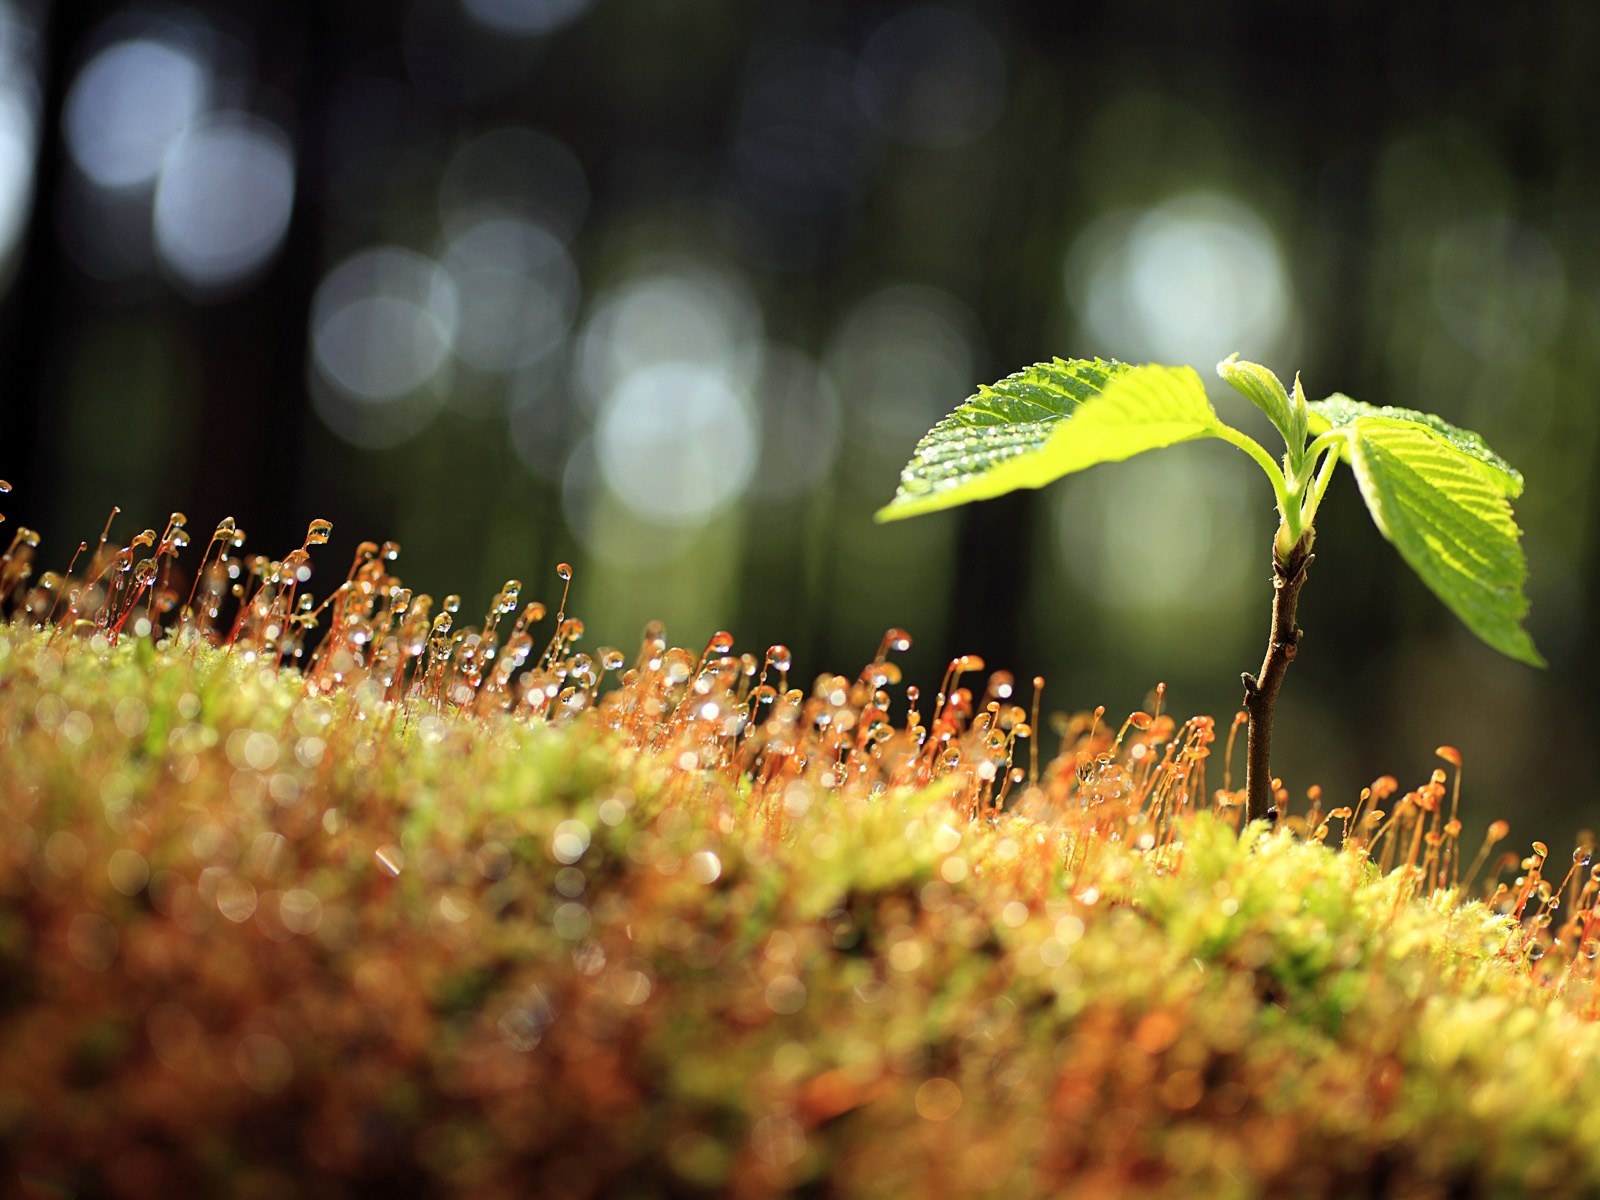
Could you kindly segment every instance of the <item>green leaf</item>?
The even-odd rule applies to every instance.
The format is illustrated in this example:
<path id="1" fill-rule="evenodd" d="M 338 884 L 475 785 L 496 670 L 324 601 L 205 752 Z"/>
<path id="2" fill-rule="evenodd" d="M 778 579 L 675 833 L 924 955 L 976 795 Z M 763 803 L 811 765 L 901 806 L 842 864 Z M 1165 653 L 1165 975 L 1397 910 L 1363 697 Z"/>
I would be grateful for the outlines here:
<path id="1" fill-rule="evenodd" d="M 1283 385 L 1273 371 L 1263 365 L 1241 360 L 1236 353 L 1216 366 L 1219 376 L 1241 393 L 1263 412 L 1288 442 L 1294 444 L 1294 413 L 1289 397 Z M 1303 434 L 1299 441 L 1304 442 Z"/>
<path id="2" fill-rule="evenodd" d="M 1037 364 L 980 391 L 923 437 L 904 472 L 894 500 L 876 514 L 880 522 L 942 509 L 1024 488 L 1038 488 L 1064 475 L 1102 462 L 1119 461 L 1141 452 L 1216 433 L 1221 426 L 1206 397 L 1203 385 L 1192 369 L 1157 366 L 1130 367 L 1115 361 L 1059 360 Z"/>
<path id="3" fill-rule="evenodd" d="M 1130 369 L 1126 364 L 1105 360 L 1058 360 L 1032 365 L 978 391 L 920 440 L 904 472 L 894 501 L 877 515 L 882 520 L 932 511 L 999 494 L 1011 489 L 985 490 L 982 481 L 1002 463 L 1041 450 L 1056 425 L 1074 413 L 1082 402 L 1100 394 L 1110 379 Z"/>
<path id="4" fill-rule="evenodd" d="M 1482 465 L 1507 498 L 1515 498 L 1523 492 L 1523 476 L 1491 449 L 1478 434 L 1455 426 L 1432 414 L 1416 410 L 1386 406 L 1373 406 L 1336 393 L 1324 400 L 1308 405 L 1311 414 L 1310 433 L 1316 435 L 1338 428 L 1346 427 L 1364 418 L 1379 418 L 1416 424 L 1427 428 L 1461 452 Z"/>
<path id="5" fill-rule="evenodd" d="M 1485 643 L 1511 657 L 1539 667 L 1545 664 L 1521 623 L 1529 608 L 1523 591 L 1527 573 L 1519 531 L 1501 481 L 1474 455 L 1425 424 L 1409 418 L 1365 416 L 1348 423 L 1350 457 L 1358 483 L 1377 526 L 1428 586 Z"/>

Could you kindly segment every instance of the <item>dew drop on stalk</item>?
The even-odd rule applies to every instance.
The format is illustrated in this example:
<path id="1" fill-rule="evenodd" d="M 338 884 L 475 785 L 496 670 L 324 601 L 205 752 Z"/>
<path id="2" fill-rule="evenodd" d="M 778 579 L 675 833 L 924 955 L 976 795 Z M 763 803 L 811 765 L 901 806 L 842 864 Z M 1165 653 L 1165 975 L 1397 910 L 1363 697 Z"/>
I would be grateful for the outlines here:
<path id="1" fill-rule="evenodd" d="M 891 628 L 885 633 L 873 662 L 882 662 L 890 651 L 899 652 L 904 652 L 910 649 L 912 642 L 911 635 L 901 628 Z"/>
<path id="2" fill-rule="evenodd" d="M 99 540 L 99 548 L 103 549 L 106 543 L 109 539 L 111 527 L 117 517 L 121 511 L 120 506 L 113 505 L 111 509 Z"/>
<path id="3" fill-rule="evenodd" d="M 309 524 L 304 545 L 307 547 L 325 545 L 332 533 L 332 522 L 325 519 L 315 519 Z"/>

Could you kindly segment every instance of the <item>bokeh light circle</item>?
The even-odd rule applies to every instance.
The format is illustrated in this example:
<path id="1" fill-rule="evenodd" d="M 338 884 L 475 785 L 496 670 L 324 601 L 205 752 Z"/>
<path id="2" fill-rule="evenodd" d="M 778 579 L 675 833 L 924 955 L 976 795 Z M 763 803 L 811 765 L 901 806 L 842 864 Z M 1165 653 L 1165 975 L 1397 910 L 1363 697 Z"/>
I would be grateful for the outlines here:
<path id="1" fill-rule="evenodd" d="M 595 452 L 605 485 L 638 516 L 665 525 L 698 525 L 742 494 L 751 479 L 759 447 L 755 415 L 724 372 L 711 365 L 667 361 L 631 373 L 604 401 L 595 436 Z"/>
<path id="2" fill-rule="evenodd" d="M 37 125 L 32 98 L 20 89 L 8 84 L 0 84 L 0 257 L 7 256 L 17 243 L 27 217 L 33 193 L 34 165 L 37 142 Z"/>
<path id="3" fill-rule="evenodd" d="M 905 143 L 936 149 L 948 149 L 967 144 L 988 132 L 1003 114 L 1006 96 L 1006 68 L 1001 48 L 992 35 L 969 17 L 944 7 L 916 6 L 891 17 L 870 36 L 862 51 L 856 75 L 856 95 L 864 111 L 881 128 Z"/>
<path id="4" fill-rule="evenodd" d="M 530 36 L 548 34 L 578 18 L 590 6 L 591 0 L 462 0 L 467 14 L 490 30 L 517 36 Z"/>
<path id="5" fill-rule="evenodd" d="M 419 254 L 393 245 L 364 250 L 338 265 L 320 284 L 312 305 L 312 349 L 317 369 L 352 399 L 377 403 L 395 399 L 428 385 L 438 373 L 454 347 L 459 324 L 459 308 L 454 283 L 435 262 Z"/>
<path id="6" fill-rule="evenodd" d="M 846 411 L 849 433 L 847 448 L 874 460 L 865 468 L 875 474 L 889 461 L 902 462 L 921 435 L 970 391 L 975 369 L 972 332 L 975 322 L 970 311 L 948 292 L 918 284 L 893 284 L 868 296 L 853 308 L 829 342 L 826 362 L 842 394 L 852 399 Z"/>
<path id="7" fill-rule="evenodd" d="M 1177 195 L 1143 212 L 1115 213 L 1090 226 L 1076 241 L 1065 267 L 1068 292 L 1077 312 L 1101 346 L 1118 357 L 1209 365 L 1237 350 L 1261 359 L 1286 335 L 1291 317 L 1291 296 L 1285 261 L 1276 237 L 1258 213 L 1234 198 L 1211 191 Z"/>
<path id="8" fill-rule="evenodd" d="M 170 148 L 205 108 L 209 89 L 208 70 L 193 53 L 168 41 L 146 36 L 115 42 L 91 58 L 72 83 L 65 102 L 63 130 L 69 155 L 82 173 L 94 183 L 105 188 L 133 188 L 153 183 Z"/>
<path id="9" fill-rule="evenodd" d="M 295 189 L 295 161 L 288 137 L 274 124 L 240 113 L 226 113 L 202 120 L 181 137 L 163 162 L 154 205 L 155 244 L 162 263 L 182 282 L 198 290 L 224 289 L 256 273 L 281 246 L 289 225 Z"/>
<path id="10" fill-rule="evenodd" d="M 1434 308 L 1447 332 L 1458 345 L 1482 358 L 1505 365 L 1523 362 L 1550 343 L 1559 334 L 1566 305 L 1566 277 L 1560 257 L 1540 233 L 1501 215 L 1461 220 L 1442 229 L 1434 243 L 1430 279 Z"/>
<path id="11" fill-rule="evenodd" d="M 591 192 L 585 171 L 572 151 L 552 136 L 528 126 L 508 125 L 491 129 L 465 142 L 450 158 L 439 185 L 440 217 L 449 229 L 494 215 L 507 215 L 529 220 L 551 231 L 564 242 L 570 241 L 586 217 Z"/>
<path id="12" fill-rule="evenodd" d="M 580 339 L 577 369 L 587 398 L 608 394 L 633 372 L 665 361 L 713 365 L 739 379 L 750 379 L 759 367 L 762 339 L 760 307 L 741 280 L 700 264 L 675 264 L 634 277 L 608 291 L 599 302 Z"/>
<path id="13" fill-rule="evenodd" d="M 841 406 L 839 396 L 828 374 L 806 355 L 789 347 L 768 345 L 765 352 L 763 369 L 756 390 L 760 403 L 762 439 L 758 465 L 750 487 L 751 494 L 765 500 L 787 500 L 802 497 L 829 475 L 837 458 L 841 428 Z"/>
<path id="14" fill-rule="evenodd" d="M 460 329 L 456 347 L 458 357 L 482 371 L 501 372 L 528 366 L 547 356 L 564 342 L 575 315 L 579 296 L 578 272 L 560 239 L 543 226 L 513 217 L 492 217 L 469 226 L 450 241 L 441 262 L 455 284 L 460 304 Z"/>

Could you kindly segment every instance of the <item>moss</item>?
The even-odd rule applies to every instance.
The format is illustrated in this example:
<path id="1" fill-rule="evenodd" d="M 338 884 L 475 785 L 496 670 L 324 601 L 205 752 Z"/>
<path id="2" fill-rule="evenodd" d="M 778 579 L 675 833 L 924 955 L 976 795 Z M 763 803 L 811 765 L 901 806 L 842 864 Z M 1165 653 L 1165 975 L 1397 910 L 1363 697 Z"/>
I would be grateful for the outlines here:
<path id="1" fill-rule="evenodd" d="M 894 741 L 877 760 L 818 753 L 771 788 L 736 749 L 756 733 L 713 737 L 669 704 L 641 722 L 649 672 L 559 724 L 382 698 L 358 684 L 333 688 L 194 641 L 57 637 L 0 627 L 0 1155 L 7 1176 L 95 1195 L 364 1193 L 386 1183 L 417 1195 L 765 1195 L 1581 1195 L 1600 1189 L 1600 1085 L 1593 971 L 1579 939 L 1514 921 L 1505 895 L 1493 907 L 1374 864 L 1370 838 L 1331 847 L 1324 830 L 1239 835 L 1196 780 L 1158 822 L 1106 800 L 1142 777 L 1122 743 L 1077 747 L 998 813 L 954 770 L 924 785 L 894 781 Z"/>

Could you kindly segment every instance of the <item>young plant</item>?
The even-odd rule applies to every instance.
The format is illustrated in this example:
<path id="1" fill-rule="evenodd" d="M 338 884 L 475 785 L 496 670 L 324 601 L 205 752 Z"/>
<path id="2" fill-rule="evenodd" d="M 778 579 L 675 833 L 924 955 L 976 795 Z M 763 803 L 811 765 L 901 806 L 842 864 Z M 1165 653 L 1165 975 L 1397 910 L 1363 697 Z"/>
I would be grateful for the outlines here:
<path id="1" fill-rule="evenodd" d="M 1349 462 L 1374 522 L 1433 592 L 1487 644 L 1520 662 L 1544 665 L 1524 628 L 1526 565 L 1509 501 L 1522 493 L 1523 477 L 1478 437 L 1425 412 L 1364 404 L 1339 394 L 1308 404 L 1297 376 L 1291 397 L 1273 371 L 1233 356 L 1217 366 L 1219 374 L 1266 415 L 1286 443 L 1281 465 L 1257 440 L 1219 420 L 1194 369 L 1159 365 L 1132 366 L 1109 360 L 1060 360 L 1036 364 L 981 389 L 930 431 L 917 446 L 893 500 L 876 515 L 884 522 L 1046 484 L 1084 468 L 1186 441 L 1215 437 L 1244 451 L 1264 471 L 1274 490 L 1280 519 L 1273 545 L 1273 600 L 1270 638 L 1260 670 L 1243 675 L 1248 718 L 1247 819 L 1275 819 L 1270 754 L 1274 703 L 1301 638 L 1294 613 L 1312 556 L 1315 517 L 1339 462 Z"/>

